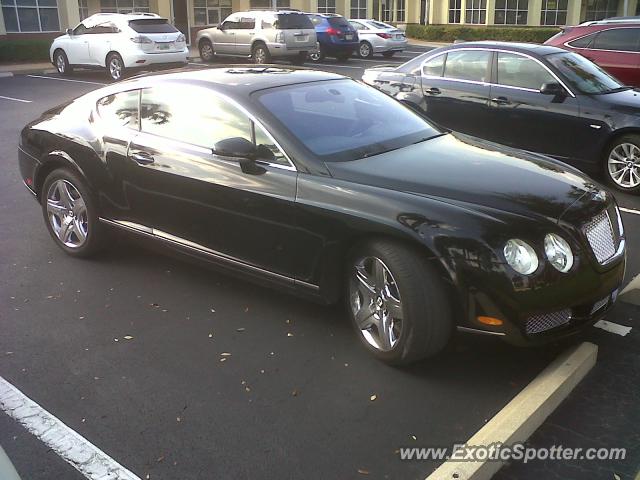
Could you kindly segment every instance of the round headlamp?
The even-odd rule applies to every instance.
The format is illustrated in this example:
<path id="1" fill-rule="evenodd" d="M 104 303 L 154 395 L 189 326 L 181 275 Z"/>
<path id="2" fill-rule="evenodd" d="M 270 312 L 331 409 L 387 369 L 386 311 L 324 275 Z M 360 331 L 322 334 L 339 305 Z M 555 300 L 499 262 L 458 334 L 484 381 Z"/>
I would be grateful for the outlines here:
<path id="1" fill-rule="evenodd" d="M 524 275 L 528 275 L 534 272 L 538 267 L 539 262 L 536 253 L 530 245 L 519 239 L 511 239 L 506 242 L 503 250 L 505 258 L 508 264 L 517 272 Z"/>
<path id="2" fill-rule="evenodd" d="M 545 253 L 550 263 L 559 271 L 565 273 L 570 270 L 574 262 L 573 254 L 569 245 L 563 238 L 555 234 L 551 233 L 546 235 L 544 241 Z"/>

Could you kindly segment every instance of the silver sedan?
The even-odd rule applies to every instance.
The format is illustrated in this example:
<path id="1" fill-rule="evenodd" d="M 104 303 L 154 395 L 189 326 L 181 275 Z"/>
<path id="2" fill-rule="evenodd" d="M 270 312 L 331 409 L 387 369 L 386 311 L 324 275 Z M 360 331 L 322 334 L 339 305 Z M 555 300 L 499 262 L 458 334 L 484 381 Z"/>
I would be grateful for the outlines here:
<path id="1" fill-rule="evenodd" d="M 385 57 L 390 58 L 397 52 L 401 52 L 407 47 L 408 41 L 403 31 L 391 25 L 376 20 L 366 19 L 353 19 L 349 22 L 358 32 L 360 40 L 360 45 L 358 49 L 358 53 L 361 58 L 368 58 L 372 57 L 374 53 L 381 53 Z"/>

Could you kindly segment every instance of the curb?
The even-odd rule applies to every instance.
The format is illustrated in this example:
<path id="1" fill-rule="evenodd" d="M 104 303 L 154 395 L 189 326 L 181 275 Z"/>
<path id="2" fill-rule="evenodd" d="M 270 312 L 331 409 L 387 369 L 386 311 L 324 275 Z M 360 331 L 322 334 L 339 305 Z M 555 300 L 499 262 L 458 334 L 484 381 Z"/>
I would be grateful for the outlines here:
<path id="1" fill-rule="evenodd" d="M 561 403 L 596 363 L 598 347 L 587 341 L 579 345 L 566 350 L 553 361 L 530 383 L 483 427 L 466 442 L 467 445 L 481 445 L 486 446 L 496 443 L 510 445 L 525 441 Z M 448 460 L 435 470 L 426 480 L 488 480 L 499 470 L 503 463 L 499 461 L 468 461 Z"/>

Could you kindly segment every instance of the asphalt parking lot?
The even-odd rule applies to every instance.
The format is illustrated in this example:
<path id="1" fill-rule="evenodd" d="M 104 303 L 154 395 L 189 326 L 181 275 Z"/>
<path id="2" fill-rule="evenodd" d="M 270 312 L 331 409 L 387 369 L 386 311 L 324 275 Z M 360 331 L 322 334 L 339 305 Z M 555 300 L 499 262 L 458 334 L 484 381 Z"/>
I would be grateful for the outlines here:
<path id="1" fill-rule="evenodd" d="M 335 479 L 359 478 L 424 479 L 439 462 L 399 460 L 399 447 L 449 446 L 467 439 L 535 377 L 568 343 L 538 349 L 519 349 L 491 339 L 459 335 L 445 353 L 407 369 L 394 369 L 374 360 L 359 346 L 341 306 L 323 307 L 205 269 L 123 237 L 97 259 L 79 260 L 66 256 L 49 238 L 40 209 L 22 184 L 17 166 L 17 143 L 20 129 L 44 110 L 108 83 L 104 74 L 81 72 L 64 79 L 52 74 L 0 77 L 0 368 L 0 376 L 139 477 L 154 479 L 254 478 L 284 478 Z M 573 412 L 553 416 L 532 440 L 541 444 L 563 438 L 571 431 L 570 441 L 631 448 L 627 461 L 590 467 L 575 465 L 564 478 L 632 478 L 640 463 L 637 433 L 630 431 L 639 424 L 636 388 L 640 380 L 638 319 L 640 307 L 623 303 L 606 316 L 609 321 L 634 328 L 626 337 L 594 328 L 581 337 L 600 345 L 600 363 L 571 398 Z M 0 442 L 24 479 L 79 479 L 83 477 L 4 413 L 0 413 Z M 628 241 L 628 262 L 625 285 L 640 273 L 640 198 L 619 194 Z M 346 63 L 329 62 L 311 66 L 359 78 L 366 67 L 401 63 L 426 49 L 416 46 L 392 59 L 351 60 Z M 543 478 L 555 465 L 508 466 L 502 478 Z M 618 411 L 601 406 L 620 401 Z M 584 470 L 594 473 L 588 477 L 571 475 Z"/>

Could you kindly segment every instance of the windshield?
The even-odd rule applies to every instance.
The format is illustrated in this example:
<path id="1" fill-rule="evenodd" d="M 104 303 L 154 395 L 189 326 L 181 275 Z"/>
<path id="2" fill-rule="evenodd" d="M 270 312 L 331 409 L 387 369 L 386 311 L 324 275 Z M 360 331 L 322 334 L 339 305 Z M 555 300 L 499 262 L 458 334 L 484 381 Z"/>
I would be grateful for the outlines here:
<path id="1" fill-rule="evenodd" d="M 283 30 L 300 29 L 314 29 L 314 27 L 310 20 L 305 14 L 299 13 L 290 13 L 286 14 L 277 14 L 278 19 L 276 23 L 275 28 Z"/>
<path id="2" fill-rule="evenodd" d="M 362 158 L 397 149 L 442 134 L 424 119 L 387 95 L 375 89 L 350 80 L 334 80 L 274 88 L 257 93 L 259 101 L 308 151 L 326 161 L 347 161 Z"/>
<path id="3" fill-rule="evenodd" d="M 589 94 L 605 94 L 620 90 L 625 88 L 625 86 L 592 62 L 577 54 L 568 52 L 548 55 L 546 58 L 552 65 L 558 69 L 572 87 L 582 93 Z"/>

